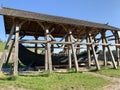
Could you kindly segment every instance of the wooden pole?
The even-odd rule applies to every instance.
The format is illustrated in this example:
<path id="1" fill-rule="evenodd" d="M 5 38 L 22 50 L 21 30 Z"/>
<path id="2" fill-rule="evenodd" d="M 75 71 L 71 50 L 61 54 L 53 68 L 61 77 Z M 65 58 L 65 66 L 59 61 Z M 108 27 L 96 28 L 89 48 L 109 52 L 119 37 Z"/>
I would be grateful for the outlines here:
<path id="1" fill-rule="evenodd" d="M 97 57 L 93 44 L 92 43 L 91 48 L 93 52 L 93 55 L 94 57 L 97 70 L 100 70 L 100 68 Z M 92 42 L 92 38 L 90 34 L 89 35 L 90 42 Z"/>
<path id="2" fill-rule="evenodd" d="M 88 68 L 90 68 L 91 64 L 91 60 L 90 49 L 90 45 L 87 45 L 87 52 L 88 64 Z M 87 36 L 87 43 L 90 43 L 89 36 Z"/>
<path id="3" fill-rule="evenodd" d="M 80 54 L 80 44 L 77 45 L 78 48 L 76 50 L 76 54 Z M 77 39 L 77 42 L 80 42 L 80 39 Z"/>
<path id="4" fill-rule="evenodd" d="M 112 59 L 113 66 L 116 70 L 117 68 L 117 66 L 116 66 L 114 57 L 109 45 L 107 47 Z M 107 38 L 105 38 L 106 43 L 108 43 Z"/>
<path id="5" fill-rule="evenodd" d="M 51 53 L 51 44 L 47 41 L 49 41 L 49 29 L 46 29 L 46 33 L 47 45 L 47 57 L 48 61 L 49 73 L 53 72 L 52 71 L 52 66 Z"/>
<path id="6" fill-rule="evenodd" d="M 116 56 L 117 66 L 120 66 L 119 64 L 120 58 L 119 48 L 120 47 L 116 46 L 116 54 L 117 58 Z M 115 37 L 115 43 L 118 44 L 119 44 L 119 38 L 118 31 L 115 31 L 114 35 Z"/>
<path id="7" fill-rule="evenodd" d="M 102 44 L 103 53 L 103 57 L 104 61 L 103 65 L 106 66 L 107 66 L 107 62 L 106 53 L 106 46 L 103 46 Z M 103 32 L 101 33 L 102 37 L 102 43 L 106 43 L 105 38 L 105 32 Z"/>
<path id="8" fill-rule="evenodd" d="M 19 50 L 18 52 L 19 48 L 19 32 L 20 28 L 18 24 L 16 24 L 15 35 L 15 48 L 14 61 L 14 67 L 13 71 L 14 69 L 13 73 L 14 75 L 18 75 L 18 54 Z"/>
<path id="9" fill-rule="evenodd" d="M 38 53 L 38 47 L 36 42 L 35 45 L 35 53 Z M 35 36 L 35 40 L 38 40 L 38 38 L 39 37 Z"/>
<path id="10" fill-rule="evenodd" d="M 71 44 L 73 56 L 74 58 L 75 68 L 77 73 L 79 70 L 79 68 L 77 58 L 75 50 L 74 44 Z M 69 32 L 71 41 L 72 43 L 72 32 L 71 31 Z"/>
<path id="11" fill-rule="evenodd" d="M 72 63 L 71 56 L 71 46 L 69 44 L 68 49 L 68 57 L 69 69 L 73 68 L 72 67 Z M 68 40 L 70 43 L 71 39 L 70 41 L 70 36 L 68 36 Z"/>
<path id="12" fill-rule="evenodd" d="M 48 71 L 48 59 L 47 48 L 47 44 L 45 44 L 45 71 Z M 45 31 L 45 39 L 47 42 L 47 35 Z"/>

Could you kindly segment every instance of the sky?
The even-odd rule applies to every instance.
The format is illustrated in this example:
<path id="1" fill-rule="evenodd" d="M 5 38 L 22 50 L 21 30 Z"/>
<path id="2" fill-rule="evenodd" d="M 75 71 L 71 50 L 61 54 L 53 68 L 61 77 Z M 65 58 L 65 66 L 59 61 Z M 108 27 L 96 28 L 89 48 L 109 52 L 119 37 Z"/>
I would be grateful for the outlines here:
<path id="1" fill-rule="evenodd" d="M 74 18 L 82 20 L 86 20 L 96 22 L 105 24 L 106 23 L 110 23 L 108 24 L 119 28 L 120 28 L 120 0 L 0 0 L 0 6 L 3 7 L 15 8 L 16 9 L 25 10 L 35 12 L 47 14 L 60 16 Z M 4 31 L 5 31 L 4 28 L 3 18 L 4 17 L 0 16 L 0 40 L 1 38 L 4 42 L 7 38 L 7 36 Z"/>

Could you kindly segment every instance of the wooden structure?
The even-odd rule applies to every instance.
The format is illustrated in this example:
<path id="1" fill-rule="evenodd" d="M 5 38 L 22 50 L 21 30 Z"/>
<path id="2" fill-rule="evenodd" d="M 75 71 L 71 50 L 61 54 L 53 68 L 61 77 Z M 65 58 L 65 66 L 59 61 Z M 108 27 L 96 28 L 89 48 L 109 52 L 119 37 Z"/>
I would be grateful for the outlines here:
<path id="1" fill-rule="evenodd" d="M 120 47 L 119 40 L 120 42 L 118 32 L 120 29 L 115 27 L 110 26 L 106 24 L 103 24 L 92 22 L 81 20 L 74 19 L 62 17 L 49 15 L 36 13 L 27 11 L 19 10 L 8 8 L 2 7 L 4 8 L 0 9 L 0 15 L 3 15 L 5 27 L 5 30 L 6 34 L 9 34 L 9 36 L 5 46 L 3 54 L 0 60 L 0 70 L 2 70 L 2 66 L 4 61 L 4 57 L 7 49 L 8 49 L 8 45 L 11 39 L 15 38 L 14 39 L 12 43 L 11 48 L 9 54 L 10 55 L 14 45 L 15 49 L 14 62 L 14 70 L 13 74 L 16 75 L 18 74 L 18 53 L 19 43 L 31 43 L 35 44 L 35 53 L 37 53 L 37 44 L 42 44 L 43 48 L 45 48 L 45 70 L 48 70 L 51 74 L 52 70 L 51 50 L 51 45 L 53 49 L 55 44 L 56 44 L 57 48 L 67 45 L 69 61 L 68 64 L 70 69 L 72 67 L 71 62 L 71 54 L 72 54 L 74 59 L 74 63 L 76 71 L 79 71 L 79 68 L 76 55 L 76 47 L 78 54 L 80 51 L 80 47 L 77 47 L 75 46 L 85 45 L 87 46 L 88 58 L 88 66 L 90 67 L 91 64 L 90 49 L 92 49 L 96 67 L 99 71 L 100 69 L 100 68 L 96 54 L 94 47 L 96 45 L 101 45 L 103 46 L 104 62 L 105 67 L 107 64 L 105 48 L 107 48 L 112 58 L 113 67 L 116 68 L 119 63 L 119 45 Z M 113 34 L 115 38 L 115 44 L 109 44 L 105 33 L 106 33 L 107 30 L 110 30 Z M 114 45 L 116 47 L 117 57 L 117 65 L 110 47 Z M 101 34 L 102 42 L 103 43 L 95 43 L 96 36 L 99 34 Z M 25 36 L 31 36 L 35 37 L 35 40 L 25 40 L 19 38 Z M 40 36 L 45 37 L 45 40 L 40 40 L 37 38 L 42 37 Z M 86 41 L 85 43 L 81 42 L 81 39 L 85 39 Z M 60 39 L 62 40 L 58 41 L 54 38 L 62 38 Z M 9 60 L 9 55 L 8 58 Z"/>

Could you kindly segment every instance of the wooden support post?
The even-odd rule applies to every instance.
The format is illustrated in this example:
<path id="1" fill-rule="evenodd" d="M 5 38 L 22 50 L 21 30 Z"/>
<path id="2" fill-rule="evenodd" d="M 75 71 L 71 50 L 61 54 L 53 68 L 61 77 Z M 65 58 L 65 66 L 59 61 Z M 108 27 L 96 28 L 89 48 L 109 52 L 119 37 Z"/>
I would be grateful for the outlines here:
<path id="1" fill-rule="evenodd" d="M 93 50 L 93 55 L 94 57 L 97 70 L 100 70 L 100 68 L 97 57 L 93 44 L 91 46 L 92 52 Z M 89 35 L 89 39 L 91 43 L 92 43 L 92 38 L 90 34 Z"/>
<path id="2" fill-rule="evenodd" d="M 47 45 L 47 57 L 48 61 L 49 73 L 53 72 L 52 71 L 52 66 L 51 53 L 51 44 L 47 41 L 49 41 L 49 29 L 46 29 L 46 33 Z"/>
<path id="3" fill-rule="evenodd" d="M 114 57 L 109 45 L 107 45 L 108 50 L 111 56 L 113 65 L 114 68 L 117 69 L 117 66 L 116 66 Z M 107 44 L 108 42 L 108 41 L 106 37 L 105 40 Z"/>
<path id="4" fill-rule="evenodd" d="M 13 23 L 13 25 L 10 32 L 8 39 L 5 46 L 4 51 L 1 57 L 0 62 L 0 73 L 2 69 L 2 66 L 4 62 L 5 55 L 8 49 L 8 44 L 9 42 L 12 38 L 14 31 L 15 25 Z"/>
<path id="5" fill-rule="evenodd" d="M 116 46 L 116 56 L 117 66 L 120 66 L 119 63 L 120 59 L 119 46 Z M 118 31 L 115 31 L 114 35 L 115 37 L 115 43 L 118 44 L 119 44 L 119 38 Z"/>
<path id="6" fill-rule="evenodd" d="M 19 48 L 19 32 L 20 28 L 18 24 L 16 24 L 15 37 L 15 52 L 14 56 L 15 54 L 14 59 L 14 67 L 13 71 L 14 69 L 13 73 L 14 75 L 18 75 L 18 54 L 19 50 L 18 52 Z"/>
<path id="7" fill-rule="evenodd" d="M 75 68 L 77 73 L 79 70 L 79 68 L 77 58 L 75 50 L 74 44 L 71 44 L 73 56 L 74 58 Z M 72 43 L 72 32 L 71 31 L 69 32 L 71 41 Z"/>
<path id="8" fill-rule="evenodd" d="M 45 46 L 45 71 L 48 71 L 48 60 L 47 47 L 47 43 Z M 47 34 L 45 32 L 45 39 L 47 42 Z"/>
<path id="9" fill-rule="evenodd" d="M 35 53 L 38 53 L 38 50 L 37 43 L 35 43 Z M 35 36 L 35 40 L 38 40 L 38 36 Z"/>
<path id="10" fill-rule="evenodd" d="M 73 68 L 72 67 L 72 63 L 71 56 L 71 46 L 69 44 L 68 49 L 69 49 L 68 52 L 68 57 L 69 69 Z M 71 39 L 70 41 L 70 36 L 68 36 L 68 40 L 70 43 Z"/>
<path id="11" fill-rule="evenodd" d="M 103 53 L 103 57 L 104 61 L 103 65 L 106 66 L 107 66 L 107 62 L 106 53 L 106 46 L 104 45 L 102 45 Z M 102 43 L 106 44 L 104 43 L 106 43 L 105 38 L 105 32 L 103 32 L 101 33 L 102 37 Z"/>
<path id="12" fill-rule="evenodd" d="M 90 49 L 90 45 L 87 45 L 87 52 L 88 64 L 88 68 L 90 68 L 91 64 L 91 60 Z M 90 43 L 89 36 L 87 36 L 87 43 Z"/>
<path id="13" fill-rule="evenodd" d="M 76 54 L 80 54 L 80 44 L 77 45 L 78 48 L 76 50 Z M 77 39 L 77 42 L 80 42 L 80 39 Z"/>
<path id="14" fill-rule="evenodd" d="M 68 45 L 64 45 L 64 52 L 67 56 L 68 54 L 68 48 L 65 48 L 69 46 Z M 68 40 L 68 35 L 65 39 L 66 43 Z"/>

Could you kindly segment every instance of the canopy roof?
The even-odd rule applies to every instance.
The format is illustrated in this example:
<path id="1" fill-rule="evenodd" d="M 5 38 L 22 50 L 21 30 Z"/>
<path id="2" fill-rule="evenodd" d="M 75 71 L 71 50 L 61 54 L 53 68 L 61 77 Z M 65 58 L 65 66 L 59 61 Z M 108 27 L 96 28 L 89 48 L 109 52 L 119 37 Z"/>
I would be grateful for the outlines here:
<path id="1" fill-rule="evenodd" d="M 37 13 L 33 12 L 29 12 L 27 11 L 14 9 L 8 8 L 3 7 L 3 8 L 0 9 L 0 15 L 3 15 L 4 17 L 5 28 L 6 34 L 9 34 L 12 26 L 15 21 L 20 22 L 24 22 L 21 28 L 20 36 L 21 35 L 25 34 L 23 35 L 36 36 L 44 36 L 44 28 L 45 30 L 44 26 L 49 27 L 50 31 L 51 30 L 55 29 L 54 30 L 51 34 L 56 37 L 62 37 L 69 31 L 67 30 L 71 30 L 73 31 L 73 35 L 78 38 L 83 38 L 81 37 L 85 35 L 87 31 L 90 31 L 91 34 L 95 35 L 102 31 L 103 30 L 120 30 L 120 29 L 112 26 L 106 25 L 108 24 L 103 24 L 92 22 L 81 20 L 80 20 L 69 18 L 57 16 L 55 16 L 44 14 Z"/>

